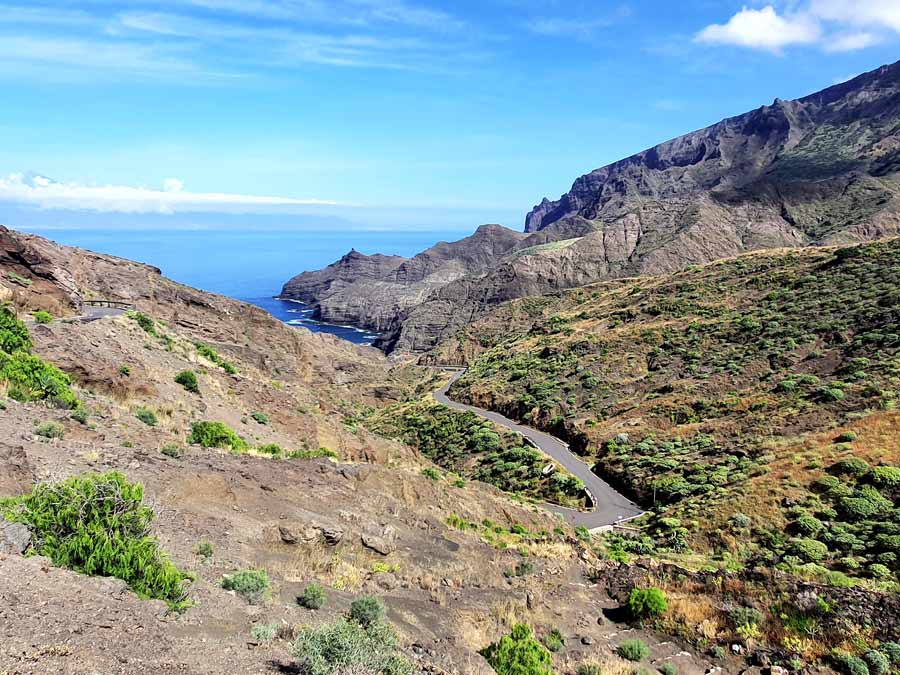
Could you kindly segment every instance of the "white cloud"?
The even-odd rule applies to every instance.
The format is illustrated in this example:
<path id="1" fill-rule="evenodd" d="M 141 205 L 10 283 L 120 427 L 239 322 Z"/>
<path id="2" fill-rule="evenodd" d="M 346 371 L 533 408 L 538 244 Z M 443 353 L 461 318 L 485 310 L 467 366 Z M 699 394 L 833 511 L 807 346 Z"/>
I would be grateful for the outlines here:
<path id="1" fill-rule="evenodd" d="M 781 17 L 771 5 L 758 10 L 745 8 L 736 14 L 724 25 L 714 24 L 706 27 L 698 34 L 696 39 L 701 42 L 713 44 L 727 44 L 773 51 L 778 51 L 787 46 L 797 44 L 807 44 L 816 42 L 820 36 L 818 25 L 808 17 L 800 14 Z"/>
<path id="2" fill-rule="evenodd" d="M 23 204 L 48 209 L 126 213 L 133 214 L 147 213 L 208 212 L 239 213 L 272 211 L 286 207 L 333 206 L 338 203 L 314 199 L 296 199 L 284 197 L 221 193 L 186 192 L 183 182 L 175 178 L 165 179 L 162 189 L 116 185 L 85 185 L 74 183 L 60 183 L 42 176 L 33 176 L 17 173 L 0 178 L 0 202 Z"/>
<path id="3" fill-rule="evenodd" d="M 780 15 L 773 3 L 760 9 L 744 8 L 724 24 L 712 24 L 701 30 L 695 37 L 696 42 L 731 45 L 776 52 L 793 45 L 817 45 L 826 52 L 843 52 L 863 49 L 882 43 L 890 36 L 900 33 L 900 0 L 807 0 L 789 2 L 787 11 Z"/>
<path id="4" fill-rule="evenodd" d="M 812 0 L 810 7 L 810 13 L 824 20 L 860 27 L 875 28 L 883 28 L 900 33 L 900 3 L 896 0 Z"/>
<path id="5" fill-rule="evenodd" d="M 822 46 L 825 51 L 830 52 L 843 52 L 861 50 L 879 44 L 883 41 L 881 37 L 872 33 L 863 31 L 863 32 L 848 33 L 831 36 L 823 40 Z"/>

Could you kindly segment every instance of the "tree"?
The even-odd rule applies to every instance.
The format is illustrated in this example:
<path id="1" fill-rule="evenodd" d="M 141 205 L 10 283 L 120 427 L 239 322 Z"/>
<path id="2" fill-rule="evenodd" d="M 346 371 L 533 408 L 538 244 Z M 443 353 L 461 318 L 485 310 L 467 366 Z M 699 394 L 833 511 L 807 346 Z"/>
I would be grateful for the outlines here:
<path id="1" fill-rule="evenodd" d="M 513 627 L 511 634 L 503 637 L 499 642 L 491 644 L 480 652 L 499 675 L 553 675 L 551 657 L 551 653 L 534 638 L 531 628 L 524 624 L 518 624 Z"/>

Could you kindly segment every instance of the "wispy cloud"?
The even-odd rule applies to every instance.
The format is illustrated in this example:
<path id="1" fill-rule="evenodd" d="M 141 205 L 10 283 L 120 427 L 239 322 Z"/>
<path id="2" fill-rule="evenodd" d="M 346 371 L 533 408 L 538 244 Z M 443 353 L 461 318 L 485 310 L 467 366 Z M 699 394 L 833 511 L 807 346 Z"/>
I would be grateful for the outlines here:
<path id="1" fill-rule="evenodd" d="M 592 36 L 596 31 L 610 27 L 631 15 L 631 10 L 629 6 L 624 4 L 600 14 L 593 10 L 589 13 L 570 15 L 535 16 L 525 21 L 525 27 L 533 33 L 545 36 L 586 39 Z"/>
<path id="2" fill-rule="evenodd" d="M 405 0 L 175 0 L 123 2 L 106 0 L 85 4 L 81 10 L 59 10 L 48 0 L 38 0 L 28 7 L 0 2 L 0 71 L 9 75 L 29 76 L 37 70 L 52 78 L 69 78 L 87 70 L 118 76 L 124 73 L 141 77 L 214 78 L 256 75 L 313 64 L 340 67 L 422 70 L 444 68 L 462 53 L 468 55 L 479 52 L 468 44 L 471 38 L 463 29 L 466 23 L 450 14 Z"/>
<path id="3" fill-rule="evenodd" d="M 789 2 L 783 12 L 779 12 L 774 3 L 758 9 L 745 7 L 724 23 L 708 25 L 696 34 L 695 41 L 708 44 L 729 45 L 780 53 L 786 47 L 802 45 L 816 45 L 825 51 L 840 52 L 864 49 L 881 43 L 890 37 L 900 34 L 900 3 L 895 0 L 806 0 L 802 2 Z"/>
<path id="4" fill-rule="evenodd" d="M 167 214 L 195 212 L 214 212 L 231 213 L 264 212 L 286 207 L 333 206 L 337 203 L 321 200 L 238 194 L 193 192 L 185 190 L 182 182 L 174 178 L 167 179 L 161 188 L 138 187 L 119 185 L 86 185 L 75 183 L 60 183 L 44 177 L 16 173 L 0 178 L 0 202 L 23 204 L 46 209 L 144 214 L 151 213 Z"/>

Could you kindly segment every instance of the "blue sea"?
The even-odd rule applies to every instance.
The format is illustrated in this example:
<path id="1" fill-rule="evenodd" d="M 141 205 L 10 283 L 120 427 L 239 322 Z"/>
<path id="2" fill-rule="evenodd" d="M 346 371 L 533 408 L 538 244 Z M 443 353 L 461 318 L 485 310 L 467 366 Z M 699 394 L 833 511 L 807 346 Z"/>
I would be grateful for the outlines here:
<path id="1" fill-rule="evenodd" d="M 454 241 L 472 233 L 464 230 L 440 231 L 366 231 L 281 231 L 273 230 L 247 231 L 206 229 L 202 230 L 50 229 L 30 228 L 29 231 L 61 243 L 142 262 L 158 267 L 165 276 L 188 285 L 248 302 L 258 306 L 290 325 L 333 334 L 358 344 L 370 344 L 378 335 L 350 326 L 338 326 L 315 321 L 311 316 L 312 310 L 303 304 L 275 299 L 286 281 L 300 272 L 319 269 L 337 260 L 352 248 L 367 254 L 378 253 L 411 256 L 440 241 Z"/>

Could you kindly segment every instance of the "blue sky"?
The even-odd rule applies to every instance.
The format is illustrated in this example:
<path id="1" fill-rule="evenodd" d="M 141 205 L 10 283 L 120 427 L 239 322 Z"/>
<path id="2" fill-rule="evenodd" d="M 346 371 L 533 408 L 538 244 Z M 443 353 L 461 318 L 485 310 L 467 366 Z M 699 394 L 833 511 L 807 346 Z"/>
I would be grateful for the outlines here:
<path id="1" fill-rule="evenodd" d="M 215 222 L 210 213 L 251 213 L 257 221 L 309 226 L 336 218 L 364 225 L 409 227 L 451 223 L 463 227 L 494 220 L 517 228 L 534 202 L 563 193 L 578 175 L 672 137 L 780 98 L 798 97 L 897 59 L 900 30 L 900 0 L 796 0 L 773 2 L 711 0 L 592 2 L 573 0 L 228 0 L 84 1 L 0 0 L 0 78 L 5 96 L 0 111 L 0 221 L 10 225 L 56 225 Z"/>

